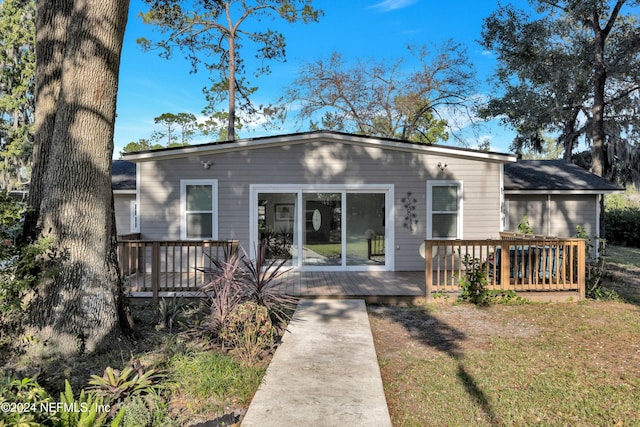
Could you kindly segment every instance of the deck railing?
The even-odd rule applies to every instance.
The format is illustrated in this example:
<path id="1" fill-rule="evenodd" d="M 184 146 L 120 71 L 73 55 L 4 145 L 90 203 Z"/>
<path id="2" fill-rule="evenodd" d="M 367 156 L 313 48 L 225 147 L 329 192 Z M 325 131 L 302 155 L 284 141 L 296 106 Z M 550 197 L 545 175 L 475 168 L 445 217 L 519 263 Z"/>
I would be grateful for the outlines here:
<path id="1" fill-rule="evenodd" d="M 216 241 L 178 241 L 140 240 L 138 235 L 120 236 L 117 244 L 120 270 L 130 290 L 135 293 L 147 294 L 157 301 L 160 291 L 173 292 L 198 292 L 207 279 L 206 274 L 202 270 L 209 270 L 214 268 L 212 260 L 224 258 L 225 254 L 238 250 L 238 241 L 234 240 Z M 137 237 L 137 239 L 125 240 L 124 237 Z"/>
<path id="2" fill-rule="evenodd" d="M 434 293 L 445 292 L 459 292 L 461 288 L 460 284 L 473 263 L 484 272 L 487 282 L 487 288 L 491 290 L 509 290 L 517 292 L 562 291 L 576 292 L 582 299 L 585 294 L 586 254 L 584 239 L 564 238 L 550 238 L 542 236 L 528 236 L 504 233 L 499 240 L 425 240 L 426 275 L 426 299 L 431 299 Z"/>

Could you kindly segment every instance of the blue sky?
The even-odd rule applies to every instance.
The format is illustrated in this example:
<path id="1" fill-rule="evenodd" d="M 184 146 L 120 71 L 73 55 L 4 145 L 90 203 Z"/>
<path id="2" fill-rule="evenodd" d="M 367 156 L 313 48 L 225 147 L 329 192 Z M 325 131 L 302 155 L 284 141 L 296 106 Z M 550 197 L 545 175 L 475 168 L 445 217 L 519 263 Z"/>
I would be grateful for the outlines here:
<path id="1" fill-rule="evenodd" d="M 345 59 L 407 56 L 406 46 L 438 43 L 451 38 L 466 45 L 471 61 L 475 64 L 481 84 L 480 93 L 487 96 L 489 89 L 486 80 L 495 65 L 494 58 L 477 43 L 480 38 L 483 19 L 497 8 L 497 0 L 449 1 L 425 0 L 353 0 L 343 1 L 315 0 L 314 5 L 325 13 L 318 24 L 289 24 L 276 20 L 265 24 L 282 32 L 287 40 L 287 59 L 285 63 L 271 62 L 272 73 L 259 79 L 250 76 L 250 82 L 260 87 L 255 97 L 258 104 L 274 102 L 296 75 L 300 64 L 327 57 L 334 51 L 341 53 Z M 200 116 L 206 101 L 201 89 L 209 83 L 204 71 L 189 75 L 190 65 L 178 51 L 171 60 L 162 59 L 154 52 L 144 53 L 135 42 L 138 37 L 157 38 L 161 35 L 136 17 L 146 7 L 141 0 L 131 0 L 130 13 L 123 49 L 119 87 L 114 156 L 129 142 L 148 137 L 155 130 L 161 130 L 152 120 L 164 112 L 174 113 L 187 112 Z M 493 123 L 482 127 L 480 138 L 489 138 L 492 150 L 506 152 L 513 137 L 513 132 Z M 258 128 L 252 131 L 240 131 L 239 138 L 274 134 Z M 300 129 L 292 122 L 288 122 L 279 133 L 295 132 Z M 468 145 L 473 146 L 478 143 L 470 132 Z M 526 8 L 527 1 L 511 2 Z M 452 139 L 447 144 L 456 144 Z"/>

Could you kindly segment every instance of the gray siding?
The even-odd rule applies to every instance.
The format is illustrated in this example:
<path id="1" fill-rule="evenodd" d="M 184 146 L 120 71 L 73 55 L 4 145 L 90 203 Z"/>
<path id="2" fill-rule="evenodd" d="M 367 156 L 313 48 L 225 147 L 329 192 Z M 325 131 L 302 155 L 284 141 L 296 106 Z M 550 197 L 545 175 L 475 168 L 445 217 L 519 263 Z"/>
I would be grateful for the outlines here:
<path id="1" fill-rule="evenodd" d="M 517 225 L 525 214 L 528 218 L 534 233 L 562 237 L 572 237 L 576 235 L 578 225 L 582 226 L 590 236 L 595 236 L 597 228 L 597 208 L 595 195 L 550 195 L 550 203 L 546 195 L 508 195 L 509 205 L 509 222 L 511 230 L 517 230 Z"/>
<path id="2" fill-rule="evenodd" d="M 282 146 L 275 146 L 173 159 L 140 162 L 140 193 L 141 233 L 145 239 L 180 239 L 180 179 L 216 179 L 218 183 L 218 238 L 223 239 L 237 239 L 246 247 L 249 242 L 249 184 L 394 184 L 395 200 L 395 269 L 399 271 L 424 269 L 424 261 L 419 255 L 419 246 L 426 236 L 426 180 L 463 180 L 463 238 L 474 239 L 497 237 L 500 230 L 500 163 L 423 154 L 378 147 L 367 147 L 337 142 L 315 142 Z M 418 222 L 413 232 L 403 226 L 406 210 L 401 200 L 409 193 L 417 200 L 415 206 Z M 208 170 L 201 166 L 201 161 L 211 161 L 215 164 Z M 448 163 L 443 173 L 437 166 L 438 162 Z"/>

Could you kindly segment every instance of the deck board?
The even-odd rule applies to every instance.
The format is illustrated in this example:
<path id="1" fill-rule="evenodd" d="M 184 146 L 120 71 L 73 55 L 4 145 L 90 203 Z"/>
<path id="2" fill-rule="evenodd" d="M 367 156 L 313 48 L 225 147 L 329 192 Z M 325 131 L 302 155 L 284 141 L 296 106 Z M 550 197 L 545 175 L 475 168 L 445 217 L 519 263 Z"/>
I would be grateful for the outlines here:
<path id="1" fill-rule="evenodd" d="M 313 271 L 309 272 L 291 271 L 284 275 L 282 284 L 284 292 L 297 297 L 308 298 L 328 297 L 339 298 L 362 298 L 372 301 L 385 298 L 412 299 L 425 296 L 425 282 L 424 272 L 350 271 Z M 183 292 L 197 295 L 204 281 L 202 273 L 160 273 L 160 296 L 164 296 L 168 293 Z M 135 296 L 152 297 L 151 278 L 149 274 L 135 274 L 128 277 L 131 294 Z"/>

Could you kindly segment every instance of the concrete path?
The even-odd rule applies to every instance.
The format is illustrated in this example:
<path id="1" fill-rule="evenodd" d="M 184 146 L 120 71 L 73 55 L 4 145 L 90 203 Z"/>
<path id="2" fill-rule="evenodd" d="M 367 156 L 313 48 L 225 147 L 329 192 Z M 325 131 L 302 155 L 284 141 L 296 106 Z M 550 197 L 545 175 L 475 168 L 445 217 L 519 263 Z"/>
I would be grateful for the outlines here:
<path id="1" fill-rule="evenodd" d="M 389 415 L 365 304 L 363 300 L 314 299 L 310 300 L 301 300 L 286 333 L 269 366 L 266 374 L 241 424 L 243 427 L 302 426 L 392 426 Z"/>

